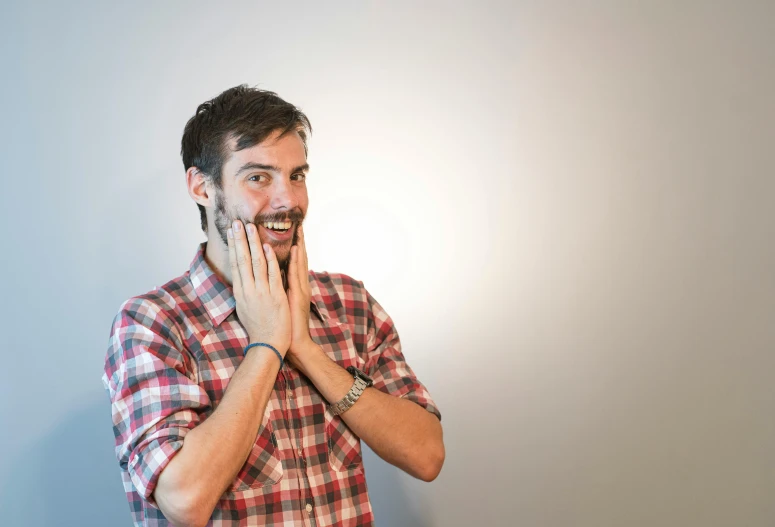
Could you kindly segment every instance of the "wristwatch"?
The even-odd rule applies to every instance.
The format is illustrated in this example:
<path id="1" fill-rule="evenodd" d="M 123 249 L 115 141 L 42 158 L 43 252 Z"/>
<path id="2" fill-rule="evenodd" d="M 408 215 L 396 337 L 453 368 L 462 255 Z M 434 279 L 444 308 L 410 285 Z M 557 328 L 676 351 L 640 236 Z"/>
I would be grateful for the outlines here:
<path id="1" fill-rule="evenodd" d="M 347 367 L 347 371 L 354 376 L 355 381 L 349 392 L 338 402 L 330 406 L 331 411 L 334 416 L 341 414 L 352 407 L 368 386 L 369 387 L 373 385 L 373 380 L 355 367 L 351 366 Z"/>

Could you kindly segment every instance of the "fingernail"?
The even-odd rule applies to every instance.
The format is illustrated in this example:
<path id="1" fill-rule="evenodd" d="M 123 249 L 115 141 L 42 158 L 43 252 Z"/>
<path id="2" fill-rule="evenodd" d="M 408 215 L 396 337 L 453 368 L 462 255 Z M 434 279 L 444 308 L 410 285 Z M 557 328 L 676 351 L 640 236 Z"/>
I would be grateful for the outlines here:
<path id="1" fill-rule="evenodd" d="M 246 227 L 246 231 L 250 234 L 253 234 L 254 232 L 255 227 L 252 223 L 248 223 Z"/>
<path id="2" fill-rule="evenodd" d="M 233 228 L 235 232 L 239 231 L 241 227 L 241 226 L 240 222 L 235 220 L 233 223 Z"/>
<path id="3" fill-rule="evenodd" d="M 264 244 L 262 245 L 265 252 L 268 253 L 270 248 L 268 244 Z"/>
<path id="4" fill-rule="evenodd" d="M 231 228 L 230 227 L 227 231 L 227 234 L 228 238 L 233 239 L 233 232 Z"/>

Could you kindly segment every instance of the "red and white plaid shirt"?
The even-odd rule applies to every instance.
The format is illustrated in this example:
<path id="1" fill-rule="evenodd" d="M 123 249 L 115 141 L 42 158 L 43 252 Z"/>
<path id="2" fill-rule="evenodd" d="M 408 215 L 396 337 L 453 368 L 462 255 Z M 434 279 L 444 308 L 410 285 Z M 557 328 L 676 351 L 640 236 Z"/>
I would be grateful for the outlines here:
<path id="1" fill-rule="evenodd" d="M 181 447 L 187 433 L 206 419 L 220 403 L 231 377 L 240 364 L 249 337 L 237 317 L 232 289 L 214 273 L 204 258 L 206 243 L 201 243 L 189 271 L 150 292 L 125 301 L 114 320 L 102 379 L 111 401 L 117 457 L 135 525 L 169 526 L 152 495 L 162 470 Z M 253 448 L 244 466 L 218 503 L 208 526 L 260 525 L 325 527 L 373 525 L 374 519 L 367 492 L 360 441 L 340 417 L 331 415 L 326 400 L 308 379 L 287 364 L 279 371 Z M 347 275 L 309 272 L 311 296 L 310 335 L 326 354 L 343 367 L 354 366 L 373 378 L 375 388 L 394 396 L 410 399 L 441 418 L 435 403 L 403 358 L 399 337 L 391 319 L 360 282 Z"/>

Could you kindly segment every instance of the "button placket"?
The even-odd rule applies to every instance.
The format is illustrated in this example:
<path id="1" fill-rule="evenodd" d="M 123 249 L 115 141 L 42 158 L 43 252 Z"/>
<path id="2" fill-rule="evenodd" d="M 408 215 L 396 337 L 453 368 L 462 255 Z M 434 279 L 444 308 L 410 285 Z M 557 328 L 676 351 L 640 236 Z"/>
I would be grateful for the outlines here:
<path id="1" fill-rule="evenodd" d="M 302 463 L 304 463 L 303 452 L 303 432 L 301 424 L 301 415 L 298 407 L 296 403 L 296 399 L 294 393 L 294 386 L 289 386 L 288 395 L 289 408 L 291 408 L 292 418 L 294 424 L 297 417 L 299 421 L 299 425 L 296 436 L 297 441 L 296 445 L 292 445 L 292 447 Z M 295 409 L 296 417 L 292 417 Z M 291 428 L 295 428 L 292 425 Z"/>

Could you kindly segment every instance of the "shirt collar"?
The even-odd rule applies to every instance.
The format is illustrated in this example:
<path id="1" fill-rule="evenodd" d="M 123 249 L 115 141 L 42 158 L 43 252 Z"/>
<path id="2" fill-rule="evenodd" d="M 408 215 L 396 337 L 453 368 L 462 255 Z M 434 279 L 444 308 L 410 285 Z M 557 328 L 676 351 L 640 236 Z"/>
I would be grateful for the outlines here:
<path id="1" fill-rule="evenodd" d="M 195 255 L 190 265 L 189 278 L 197 295 L 208 314 L 214 327 L 218 326 L 237 308 L 232 287 L 222 280 L 212 269 L 205 258 L 205 254 L 207 242 L 202 242 L 199 246 Z M 312 280 L 310 284 L 311 293 L 310 304 L 311 312 L 315 312 L 322 321 L 328 320 L 322 295 L 317 280 Z"/>

